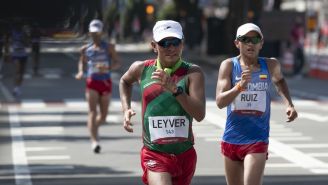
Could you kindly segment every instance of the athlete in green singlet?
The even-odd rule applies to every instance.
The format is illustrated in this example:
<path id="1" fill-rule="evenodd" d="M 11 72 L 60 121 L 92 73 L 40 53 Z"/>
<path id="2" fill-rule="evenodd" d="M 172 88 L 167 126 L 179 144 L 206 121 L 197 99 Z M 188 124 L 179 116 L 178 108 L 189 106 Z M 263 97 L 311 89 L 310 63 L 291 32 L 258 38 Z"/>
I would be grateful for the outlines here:
<path id="1" fill-rule="evenodd" d="M 124 116 L 123 124 L 125 129 L 129 132 L 133 132 L 131 117 L 136 114 L 131 107 L 131 99 L 132 87 L 135 82 L 139 82 L 142 96 L 142 114 L 143 134 L 142 132 L 144 146 L 141 151 L 141 165 L 144 171 L 143 180 L 144 184 L 169 185 L 189 185 L 195 172 L 197 156 L 193 147 L 194 141 L 192 130 L 192 126 L 193 118 L 200 122 L 205 116 L 204 75 L 199 66 L 187 62 L 181 59 L 183 47 L 183 35 L 181 25 L 177 22 L 169 20 L 163 20 L 156 23 L 153 29 L 153 40 L 151 45 L 155 53 L 157 53 L 157 58 L 143 61 L 138 61 L 134 62 L 120 80 L 120 93 Z"/>

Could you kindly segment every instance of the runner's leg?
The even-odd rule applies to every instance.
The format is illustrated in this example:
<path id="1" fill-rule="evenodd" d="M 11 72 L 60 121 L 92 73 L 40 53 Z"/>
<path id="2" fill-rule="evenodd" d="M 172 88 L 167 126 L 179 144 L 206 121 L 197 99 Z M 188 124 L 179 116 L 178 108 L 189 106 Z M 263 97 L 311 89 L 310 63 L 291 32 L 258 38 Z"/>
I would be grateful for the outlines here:
<path id="1" fill-rule="evenodd" d="M 241 161 L 234 161 L 229 158 L 225 156 L 223 156 L 224 158 L 225 169 L 227 185 L 244 185 L 243 179 L 243 175 L 244 171 L 243 162 Z"/>
<path id="2" fill-rule="evenodd" d="M 22 84 L 25 71 L 26 63 L 26 59 L 17 59 L 14 61 L 15 65 L 15 70 L 16 68 L 15 74 L 16 72 L 15 77 L 15 86 L 19 87 Z"/>
<path id="3" fill-rule="evenodd" d="M 172 185 L 172 179 L 171 175 L 167 172 L 155 172 L 148 170 L 147 171 L 147 176 L 149 177 L 147 177 L 149 185 Z"/>
<path id="4" fill-rule="evenodd" d="M 249 153 L 251 154 L 247 154 L 244 160 L 244 169 L 245 169 L 244 173 L 244 177 L 245 185 L 261 185 L 262 183 L 262 179 L 264 171 L 266 160 L 267 154 L 265 153 Z"/>
<path id="5" fill-rule="evenodd" d="M 99 95 L 97 91 L 90 89 L 89 88 L 86 92 L 86 97 L 88 104 L 88 108 L 89 112 L 88 113 L 88 120 L 87 125 L 90 133 L 91 139 L 90 137 L 92 143 L 97 142 L 98 138 L 98 127 L 96 124 L 97 108 L 97 104 L 99 100 Z"/>
<path id="6" fill-rule="evenodd" d="M 107 119 L 108 112 L 111 96 L 112 95 L 108 93 L 108 94 L 101 96 L 100 97 L 100 101 L 99 99 L 100 103 L 99 105 L 100 109 L 100 113 L 97 117 L 97 120 L 96 120 L 98 128 L 102 123 L 103 125 L 106 121 L 106 117 Z"/>

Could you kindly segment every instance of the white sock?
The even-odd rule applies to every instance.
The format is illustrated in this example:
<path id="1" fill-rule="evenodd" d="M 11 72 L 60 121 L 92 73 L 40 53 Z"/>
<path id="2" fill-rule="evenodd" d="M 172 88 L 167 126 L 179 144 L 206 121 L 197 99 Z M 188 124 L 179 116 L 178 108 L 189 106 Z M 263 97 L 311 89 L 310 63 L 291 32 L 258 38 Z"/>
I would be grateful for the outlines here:
<path id="1" fill-rule="evenodd" d="M 96 142 L 92 142 L 92 149 L 97 148 L 95 147 L 99 146 L 99 142 L 97 140 Z"/>

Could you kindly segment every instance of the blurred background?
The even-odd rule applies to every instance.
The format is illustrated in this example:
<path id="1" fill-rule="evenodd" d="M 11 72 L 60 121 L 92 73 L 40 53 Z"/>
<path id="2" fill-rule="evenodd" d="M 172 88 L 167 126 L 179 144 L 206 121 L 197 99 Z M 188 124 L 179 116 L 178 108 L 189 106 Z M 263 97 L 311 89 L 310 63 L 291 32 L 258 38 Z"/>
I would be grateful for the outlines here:
<path id="1" fill-rule="evenodd" d="M 306 72 L 313 76 L 328 79 L 328 77 L 313 71 L 309 72 L 309 67 L 314 68 L 321 64 L 315 56 L 327 48 L 328 32 L 328 0 L 204 0 L 86 0 L 58 0 L 54 1 L 32 0 L 27 1 L 21 0 L 11 0 L 1 6 L 0 17 L 0 25 L 2 33 L 9 29 L 15 21 L 21 21 L 24 25 L 28 32 L 35 25 L 40 28 L 43 37 L 63 38 L 82 37 L 87 33 L 90 20 L 97 18 L 103 20 L 106 26 L 105 31 L 107 35 L 113 42 L 124 43 L 149 42 L 152 36 L 152 27 L 157 20 L 164 19 L 171 19 L 179 21 L 184 27 L 186 45 L 188 50 L 211 56 L 223 55 L 234 56 L 237 52 L 233 42 L 238 25 L 248 22 L 252 22 L 257 24 L 261 27 L 265 37 L 265 45 L 262 51 L 261 55 L 283 58 L 285 54 L 285 49 L 289 47 L 293 38 L 302 39 L 302 49 L 310 56 L 303 59 L 308 68 Z M 301 24 L 303 32 L 296 36 L 292 33 L 295 24 Z M 286 68 L 291 68 L 292 62 L 285 60 Z"/>
<path id="2" fill-rule="evenodd" d="M 172 19 L 180 22 L 183 27 L 185 47 L 183 53 L 184 59 L 201 67 L 205 74 L 206 116 L 202 122 L 193 122 L 193 130 L 195 137 L 195 147 L 198 153 L 198 163 L 192 185 L 225 185 L 224 167 L 219 144 L 225 126 L 226 109 L 221 110 L 216 106 L 215 99 L 218 71 L 221 61 L 238 53 L 233 43 L 238 26 L 247 22 L 254 22 L 260 26 L 264 35 L 264 46 L 260 53 L 262 56 L 279 58 L 293 100 L 300 117 L 292 124 L 285 124 L 285 106 L 273 88 L 270 91 L 272 99 L 269 157 L 265 168 L 264 185 L 328 185 L 328 144 L 327 140 L 328 106 L 328 0 L 52 0 L 5 0 L 0 3 L 0 171 L 0 185 L 52 185 L 71 184 L 88 185 L 92 184 L 103 185 L 141 185 L 140 150 L 142 143 L 141 134 L 142 128 L 141 119 L 140 90 L 137 85 L 133 89 L 132 105 L 137 113 L 134 119 L 134 133 L 126 133 L 122 126 L 122 114 L 118 87 L 120 78 L 134 61 L 157 57 L 150 48 L 150 42 L 152 38 L 152 27 L 157 20 Z M 106 125 L 102 125 L 100 132 L 102 151 L 100 155 L 94 155 L 90 148 L 89 134 L 86 126 L 88 107 L 85 98 L 85 80 L 75 80 L 81 47 L 91 41 L 88 35 L 88 26 L 91 20 L 97 18 L 105 23 L 104 39 L 116 44 L 116 49 L 122 62 L 121 68 L 111 72 L 113 83 L 113 92 Z M 6 60 L 4 43 L 8 41 L 8 37 L 15 38 L 13 32 L 17 25 L 21 26 L 21 30 L 28 38 L 25 47 L 27 59 L 19 96 L 15 92 L 15 81 L 17 74 L 17 63 Z"/>

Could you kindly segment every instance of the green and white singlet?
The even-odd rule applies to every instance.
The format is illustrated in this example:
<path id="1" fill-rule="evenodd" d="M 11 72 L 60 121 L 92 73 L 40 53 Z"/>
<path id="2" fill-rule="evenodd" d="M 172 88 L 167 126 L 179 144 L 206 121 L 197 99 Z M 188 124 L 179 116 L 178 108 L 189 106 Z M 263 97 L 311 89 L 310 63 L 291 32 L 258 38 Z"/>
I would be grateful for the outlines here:
<path id="1" fill-rule="evenodd" d="M 172 93 L 164 89 L 155 79 L 151 79 L 152 73 L 157 69 L 156 64 L 156 60 L 146 60 L 144 64 L 145 65 L 142 74 L 140 86 L 142 94 L 142 106 L 143 138 L 143 142 L 146 147 L 152 150 L 172 154 L 179 154 L 185 152 L 193 146 L 194 142 L 192 127 L 192 118 L 182 107 L 172 94 Z M 191 64 L 184 61 L 180 62 L 180 66 L 172 71 L 171 77 L 177 85 L 182 87 L 188 95 L 187 80 L 187 74 Z"/>

